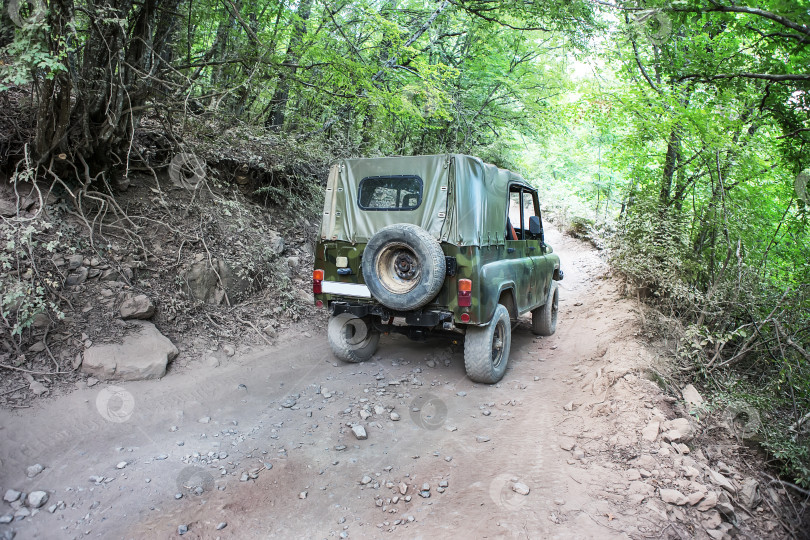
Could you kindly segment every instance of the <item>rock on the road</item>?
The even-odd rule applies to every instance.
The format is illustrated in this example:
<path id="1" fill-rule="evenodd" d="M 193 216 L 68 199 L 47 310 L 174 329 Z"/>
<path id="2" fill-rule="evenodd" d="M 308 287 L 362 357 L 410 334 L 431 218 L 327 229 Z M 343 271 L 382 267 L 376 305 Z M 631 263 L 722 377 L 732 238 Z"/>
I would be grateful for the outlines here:
<path id="1" fill-rule="evenodd" d="M 137 380 L 160 378 L 165 375 L 167 363 L 176 357 L 179 351 L 171 341 L 158 331 L 153 324 L 143 321 L 133 321 L 134 329 L 125 336 L 122 343 L 96 344 L 85 350 L 82 365 L 82 371 L 102 379 Z"/>
<path id="2" fill-rule="evenodd" d="M 12 503 L 18 500 L 21 496 L 21 492 L 12 489 L 8 489 L 5 494 L 3 499 L 5 502 Z"/>
<path id="3" fill-rule="evenodd" d="M 293 396 L 288 396 L 280 405 L 284 408 L 291 408 L 296 405 L 297 401 L 297 399 Z"/>
<path id="4" fill-rule="evenodd" d="M 32 508 L 39 508 L 47 502 L 48 498 L 48 494 L 43 491 L 34 491 L 29 494 L 26 501 L 28 506 Z"/>
<path id="5" fill-rule="evenodd" d="M 368 438 L 367 433 L 365 429 L 362 425 L 354 425 L 351 429 L 355 436 L 359 440 L 364 440 Z"/>
<path id="6" fill-rule="evenodd" d="M 31 466 L 27 467 L 26 474 L 28 478 L 33 478 L 39 474 L 44 470 L 44 466 L 40 464 L 36 464 Z"/>
<path id="7" fill-rule="evenodd" d="M 515 482 L 511 487 L 512 491 L 525 496 L 530 493 L 530 488 L 525 484 L 521 482 Z"/>

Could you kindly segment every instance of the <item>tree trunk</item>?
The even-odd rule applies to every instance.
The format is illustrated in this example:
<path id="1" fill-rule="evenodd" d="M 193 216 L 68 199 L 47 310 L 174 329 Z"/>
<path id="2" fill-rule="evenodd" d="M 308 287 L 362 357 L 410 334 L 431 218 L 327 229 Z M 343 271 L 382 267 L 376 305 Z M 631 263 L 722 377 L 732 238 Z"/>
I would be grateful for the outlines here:
<path id="1" fill-rule="evenodd" d="M 284 123 L 287 103 L 289 97 L 290 83 L 290 76 L 295 75 L 297 70 L 295 66 L 299 59 L 301 44 L 306 33 L 306 25 L 311 13 L 312 4 L 313 0 L 302 0 L 296 13 L 296 17 L 285 57 L 285 62 L 289 67 L 289 75 L 285 75 L 283 71 L 278 80 L 275 91 L 270 102 L 270 111 L 265 123 L 265 127 L 281 131 Z"/>
<path id="2" fill-rule="evenodd" d="M 662 210 L 666 209 L 670 205 L 671 199 L 671 190 L 673 177 L 679 157 L 680 149 L 680 138 L 678 132 L 678 127 L 674 126 L 671 131 L 667 147 L 661 185 L 659 193 L 659 205 Z"/>
<path id="3" fill-rule="evenodd" d="M 38 163 L 45 163 L 55 151 L 63 152 L 76 162 L 83 161 L 88 167 L 78 167 L 84 173 L 83 182 L 89 182 L 99 173 L 125 163 L 133 131 L 139 120 L 138 111 L 154 91 L 149 75 L 155 74 L 161 53 L 168 44 L 179 0 L 161 2 L 163 9 L 159 18 L 157 7 L 160 0 L 144 0 L 136 5 L 130 0 L 104 0 L 85 5 L 82 12 L 91 20 L 77 67 L 71 63 L 52 80 L 45 83 L 39 101 L 35 147 Z M 50 4 L 49 23 L 57 33 L 69 36 L 71 25 L 75 24 L 73 0 L 53 0 Z M 50 45 L 53 52 L 63 52 L 64 45 L 57 40 Z M 68 60 L 73 60 L 73 51 L 67 51 Z"/>
<path id="4" fill-rule="evenodd" d="M 227 54 L 228 48 L 228 42 L 231 29 L 234 27 L 236 19 L 234 14 L 228 9 L 228 17 L 221 20 L 218 26 L 211 57 L 216 60 L 223 60 Z M 224 72 L 225 67 L 221 65 L 214 67 L 211 76 L 211 85 L 215 88 L 222 85 L 226 80 Z M 241 1 L 235 4 L 238 10 L 241 5 Z M 216 98 L 212 97 L 212 101 Z"/>

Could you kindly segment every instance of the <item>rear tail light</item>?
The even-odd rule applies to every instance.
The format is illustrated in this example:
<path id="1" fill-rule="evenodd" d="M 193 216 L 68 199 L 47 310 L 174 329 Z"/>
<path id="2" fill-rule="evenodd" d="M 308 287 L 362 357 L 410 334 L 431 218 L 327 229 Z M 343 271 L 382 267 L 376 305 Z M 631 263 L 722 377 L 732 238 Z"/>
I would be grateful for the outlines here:
<path id="1" fill-rule="evenodd" d="M 471 280 L 467 279 L 458 279 L 458 307 L 471 307 L 471 290 L 472 284 Z"/>
<path id="2" fill-rule="evenodd" d="M 313 285 L 312 290 L 313 294 L 322 294 L 322 283 L 324 276 L 324 271 L 319 269 L 313 270 Z"/>

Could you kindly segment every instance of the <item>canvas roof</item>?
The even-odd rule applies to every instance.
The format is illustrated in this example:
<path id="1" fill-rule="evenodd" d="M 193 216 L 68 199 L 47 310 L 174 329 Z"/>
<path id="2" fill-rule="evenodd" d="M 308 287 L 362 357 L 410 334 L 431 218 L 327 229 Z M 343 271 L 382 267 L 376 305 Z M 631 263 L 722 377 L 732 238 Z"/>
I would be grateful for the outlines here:
<path id="1" fill-rule="evenodd" d="M 411 223 L 423 227 L 438 240 L 462 246 L 480 246 L 504 243 L 509 185 L 515 183 L 534 189 L 519 175 L 483 162 L 480 158 L 459 154 L 434 155 L 340 160 L 331 168 L 327 184 L 321 231 L 322 240 L 339 240 L 365 244 L 380 228 L 397 223 Z M 361 209 L 358 204 L 358 189 L 362 179 L 376 176 L 417 176 L 423 180 L 422 202 L 417 209 L 400 211 L 378 211 Z"/>

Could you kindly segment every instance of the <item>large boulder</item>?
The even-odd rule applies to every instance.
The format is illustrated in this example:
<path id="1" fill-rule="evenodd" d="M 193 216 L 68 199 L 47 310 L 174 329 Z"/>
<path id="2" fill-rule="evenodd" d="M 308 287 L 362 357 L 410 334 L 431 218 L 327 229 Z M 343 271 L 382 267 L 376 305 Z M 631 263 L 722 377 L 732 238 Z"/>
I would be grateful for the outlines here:
<path id="1" fill-rule="evenodd" d="M 759 505 L 762 500 L 762 498 L 758 491 L 759 483 L 756 479 L 748 479 L 743 485 L 740 491 L 739 500 L 741 504 L 750 510 L 754 510 Z"/>
<path id="2" fill-rule="evenodd" d="M 136 380 L 160 378 L 165 374 L 167 363 L 178 355 L 178 349 L 170 340 L 160 333 L 152 323 L 141 321 L 132 321 L 130 330 L 120 343 L 109 343 L 93 345 L 84 352 L 82 371 L 103 380 Z"/>
<path id="3" fill-rule="evenodd" d="M 670 442 L 675 441 L 685 442 L 691 440 L 693 434 L 693 430 L 689 420 L 686 418 L 678 418 L 665 421 L 661 427 L 664 432 L 663 437 L 665 440 Z"/>
<path id="4" fill-rule="evenodd" d="M 230 302 L 236 304 L 251 286 L 248 280 L 239 277 L 229 265 L 220 259 L 213 259 L 211 264 L 206 259 L 193 263 L 183 274 L 184 289 L 189 296 L 197 300 L 212 304 L 221 304 L 227 294 Z"/>
<path id="5" fill-rule="evenodd" d="M 689 412 L 693 413 L 702 411 L 704 407 L 704 401 L 702 397 L 695 387 L 691 384 L 689 384 L 682 389 L 682 396 Z"/>
<path id="6" fill-rule="evenodd" d="M 125 298 L 120 307 L 120 314 L 123 319 L 149 319 L 155 314 L 155 306 L 151 299 L 145 295 L 136 295 L 128 294 Z"/>

